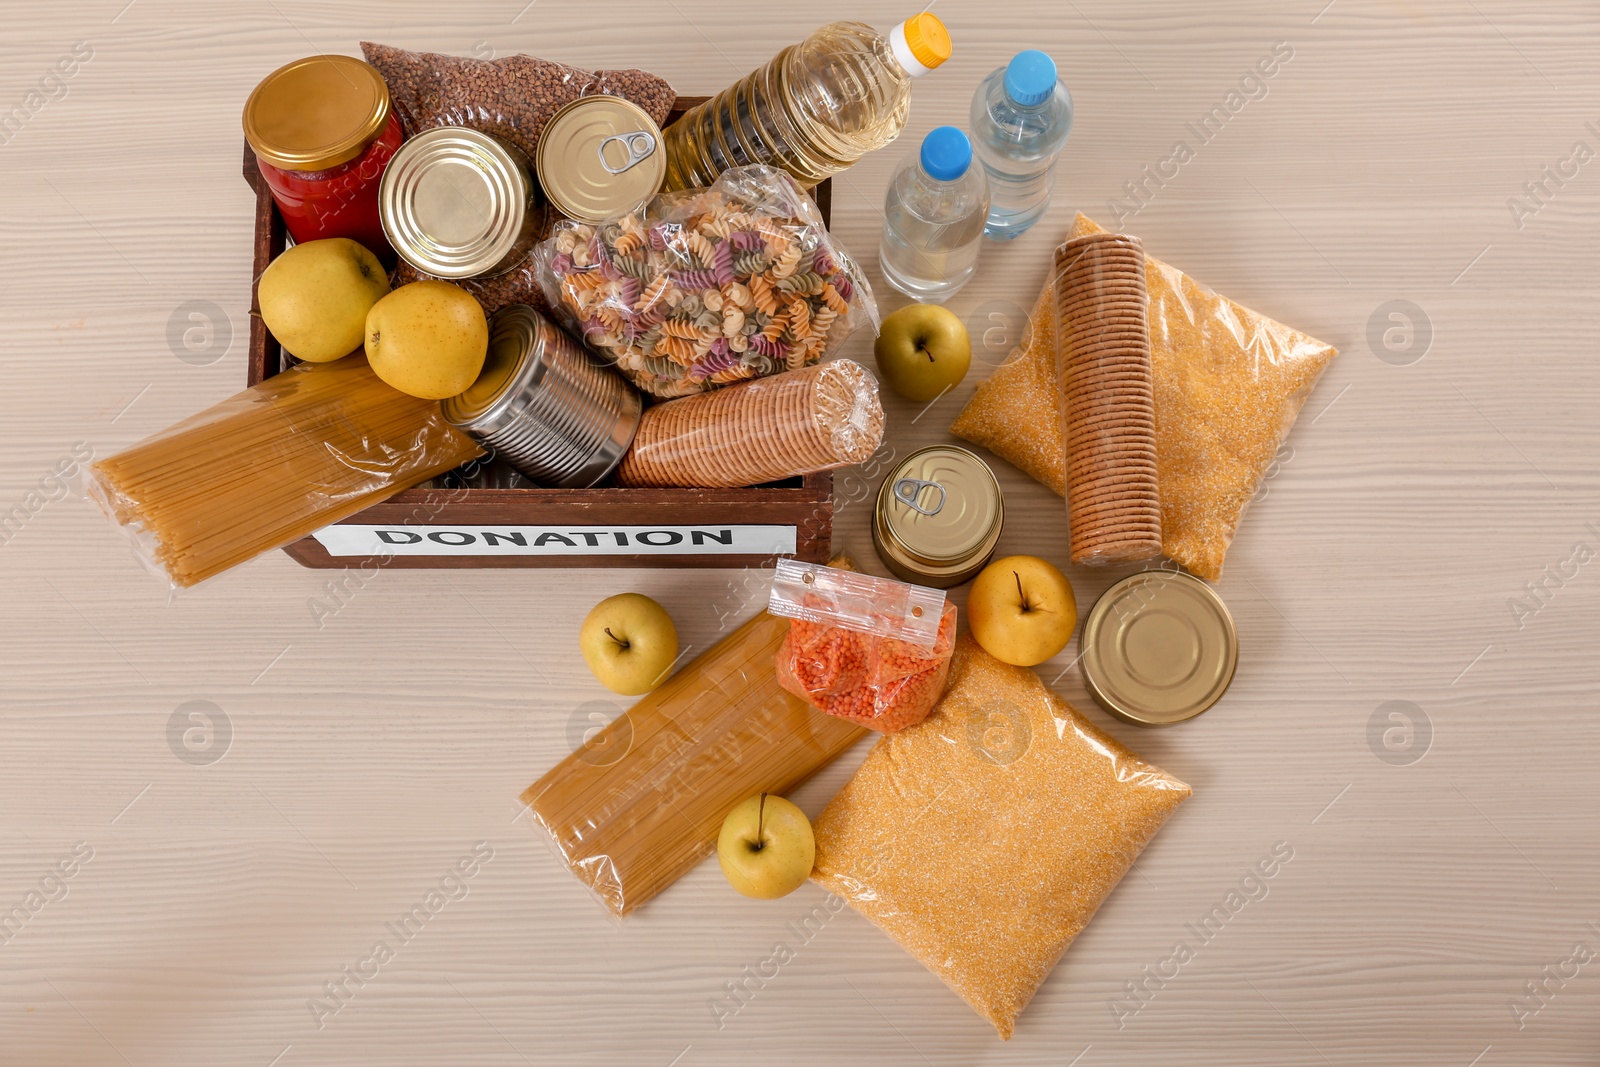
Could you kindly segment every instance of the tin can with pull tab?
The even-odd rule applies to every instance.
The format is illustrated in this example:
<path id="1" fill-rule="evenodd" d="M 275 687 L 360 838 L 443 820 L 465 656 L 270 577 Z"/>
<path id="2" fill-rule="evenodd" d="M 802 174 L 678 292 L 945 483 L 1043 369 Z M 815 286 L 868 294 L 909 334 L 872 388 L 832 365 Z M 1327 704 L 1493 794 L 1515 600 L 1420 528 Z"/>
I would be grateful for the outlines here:
<path id="1" fill-rule="evenodd" d="M 941 445 L 920 449 L 896 465 L 887 475 L 878 492 L 872 526 L 873 542 L 881 560 L 899 579 L 942 589 L 957 586 L 975 576 L 993 557 L 1004 523 L 1004 504 L 1001 489 L 992 471 L 979 456 L 962 447 Z"/>
<path id="2" fill-rule="evenodd" d="M 661 190 L 666 168 L 661 131 L 648 114 L 630 101 L 615 96 L 597 95 L 577 98 L 554 113 L 540 137 L 536 163 L 537 177 L 550 203 L 563 215 L 576 220 L 595 223 L 624 212 L 639 209 Z"/>

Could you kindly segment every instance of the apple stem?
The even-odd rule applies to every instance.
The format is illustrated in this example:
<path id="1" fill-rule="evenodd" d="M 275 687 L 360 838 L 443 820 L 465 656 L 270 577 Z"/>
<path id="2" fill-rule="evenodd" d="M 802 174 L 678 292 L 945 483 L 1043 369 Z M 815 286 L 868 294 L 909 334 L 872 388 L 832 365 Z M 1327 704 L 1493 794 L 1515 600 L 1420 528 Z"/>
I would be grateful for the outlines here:
<path id="1" fill-rule="evenodd" d="M 1016 581 L 1021 607 L 1024 613 L 1032 612 L 1033 608 L 1029 603 L 1020 581 L 1020 574 L 1014 570 L 1013 574 Z"/>
<path id="2" fill-rule="evenodd" d="M 605 627 L 604 633 L 620 646 L 624 650 L 628 649 L 630 645 L 628 641 L 616 637 L 611 631 L 609 627 Z"/>
<path id="3" fill-rule="evenodd" d="M 918 351 L 924 353 L 930 362 L 935 362 L 935 359 L 931 351 L 926 346 L 919 344 L 918 347 Z"/>
<path id="4" fill-rule="evenodd" d="M 754 849 L 758 851 L 764 847 L 764 805 L 768 794 L 765 792 L 761 792 L 758 804 L 758 826 L 757 841 Z"/>

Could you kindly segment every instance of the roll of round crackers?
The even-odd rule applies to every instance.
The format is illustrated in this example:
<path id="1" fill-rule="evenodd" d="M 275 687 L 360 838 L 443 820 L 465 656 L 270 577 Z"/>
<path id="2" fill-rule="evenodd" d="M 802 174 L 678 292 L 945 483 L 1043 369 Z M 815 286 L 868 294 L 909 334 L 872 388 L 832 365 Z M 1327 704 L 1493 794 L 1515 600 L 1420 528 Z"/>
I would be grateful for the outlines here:
<path id="1" fill-rule="evenodd" d="M 1054 281 L 1058 381 L 1061 397 L 1071 561 L 1075 563 L 1123 563 L 1151 558 L 1161 552 L 1161 517 L 1156 465 L 1156 431 L 1144 255 L 1139 239 L 1127 235 L 1099 233 L 1070 240 L 1056 249 Z"/>
<path id="2" fill-rule="evenodd" d="M 631 447 L 616 474 L 619 485 L 641 487 L 727 487 L 748 486 L 863 462 L 875 452 L 882 440 L 884 418 L 875 378 L 856 362 L 840 359 L 655 405 L 645 410 Z"/>

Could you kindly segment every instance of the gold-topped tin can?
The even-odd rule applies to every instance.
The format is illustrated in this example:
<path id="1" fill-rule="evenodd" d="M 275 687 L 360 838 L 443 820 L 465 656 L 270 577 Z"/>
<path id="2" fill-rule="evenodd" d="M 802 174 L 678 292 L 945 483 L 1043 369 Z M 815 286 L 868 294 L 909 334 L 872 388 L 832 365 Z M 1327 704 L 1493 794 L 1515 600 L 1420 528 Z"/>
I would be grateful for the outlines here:
<path id="1" fill-rule="evenodd" d="M 879 487 L 872 526 L 873 543 L 881 560 L 896 576 L 907 582 L 948 589 L 972 578 L 992 559 L 1004 524 L 1004 502 L 999 483 L 986 463 L 971 451 L 957 446 L 939 445 L 918 450 L 894 466 Z"/>
<path id="2" fill-rule="evenodd" d="M 599 222 L 618 214 L 639 209 L 660 191 L 667 168 L 660 127 L 643 109 L 621 97 L 598 95 L 581 97 L 560 108 L 545 126 L 538 144 L 536 164 L 537 178 L 548 200 L 561 214 L 578 221 Z"/>
<path id="3" fill-rule="evenodd" d="M 1217 702 L 1230 685 L 1237 665 L 1238 645 L 1236 626 L 1223 600 L 1209 585 L 1183 572 L 1155 570 L 1138 573 L 1113 584 L 1097 601 L 1086 616 L 1080 642 L 1082 675 L 1091 697 L 1110 714 L 1129 723 L 1144 726 L 1168 725 L 1196 717 Z"/>
<path id="4" fill-rule="evenodd" d="M 536 191 L 525 153 L 495 136 L 465 127 L 436 127 L 410 138 L 393 157 L 383 175 L 378 201 L 383 228 L 395 251 L 421 273 L 437 278 L 458 279 L 501 274 L 523 261 L 536 241 L 541 215 L 536 206 Z"/>

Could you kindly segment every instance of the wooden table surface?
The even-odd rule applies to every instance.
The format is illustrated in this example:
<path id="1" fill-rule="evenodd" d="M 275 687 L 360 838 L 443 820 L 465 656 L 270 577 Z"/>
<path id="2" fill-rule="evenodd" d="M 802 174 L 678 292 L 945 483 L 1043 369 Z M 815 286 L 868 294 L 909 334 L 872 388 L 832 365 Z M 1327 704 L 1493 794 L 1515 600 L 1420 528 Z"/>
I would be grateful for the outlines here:
<path id="1" fill-rule="evenodd" d="M 1156 254 L 1230 296 L 1339 346 L 1217 583 L 1241 632 L 1242 663 L 1228 696 L 1201 719 L 1158 733 L 1114 723 L 1087 700 L 1070 648 L 1040 672 L 1100 726 L 1194 786 L 1195 798 L 1171 821 L 1039 992 L 1010 1044 L 865 919 L 846 909 L 803 944 L 788 927 L 825 900 L 813 885 L 775 904 L 737 899 L 707 862 L 624 925 L 608 920 L 536 838 L 515 797 L 616 704 L 576 656 L 577 623 L 601 595 L 637 589 L 668 605 L 686 642 L 702 648 L 756 606 L 758 577 L 728 570 L 386 571 L 334 597 L 329 579 L 274 553 L 177 598 L 142 571 L 109 523 L 49 477 L 74 452 L 104 456 L 243 387 L 252 199 L 239 173 L 239 107 L 261 75 L 304 53 L 355 52 L 359 38 L 467 55 L 514 54 L 658 70 L 685 93 L 715 91 L 831 16 L 892 25 L 907 4 L 626 3 L 74 0 L 11 11 L 1 42 L 0 106 L 26 105 L 0 146 L 0 513 L 23 508 L 1 543 L 0 910 L 25 909 L 0 938 L 0 1063 L 25 1065 L 738 1064 L 1578 1065 L 1600 1058 L 1600 659 L 1600 492 L 1594 297 L 1600 282 L 1600 7 L 1568 0 L 1300 0 L 1242 4 L 939 0 L 957 56 L 917 85 L 907 136 L 838 180 L 834 230 L 880 284 L 875 251 L 884 183 L 906 149 L 935 124 L 963 123 L 976 81 L 1026 45 L 1054 53 L 1079 109 L 1048 218 L 1019 242 L 985 250 L 978 277 L 949 304 L 970 323 L 980 353 L 966 383 L 925 411 L 891 398 L 889 441 L 901 449 L 938 441 L 977 383 L 1004 357 L 1075 209 L 1112 222 L 1110 200 L 1185 140 L 1194 156 L 1125 223 Z M 1132 1015 L 1112 1006 L 1275 845 L 1294 851 L 1263 899 L 1253 901 Z M 375 977 L 319 1019 L 311 1004 L 473 849 L 493 858 Z M 1060 500 L 998 463 L 1009 507 L 1002 550 L 1064 559 Z M 1208 144 L 1187 131 L 1282 41 L 1293 57 Z M 721 1024 L 709 1005 L 787 939 L 795 957 Z M 860 493 L 844 492 L 835 544 L 877 570 Z M 168 340 L 192 300 L 216 307 L 215 333 L 198 354 Z M 197 756 L 171 732 L 187 701 L 208 701 L 216 734 Z M 814 816 L 860 762 L 861 745 L 796 796 Z M 1112 575 L 1071 568 L 1083 609 Z M 1413 329 L 1383 337 L 1391 301 L 1407 301 Z M 76 50 L 75 74 L 58 84 L 45 75 Z M 870 363 L 870 337 L 855 335 L 844 353 Z"/>

